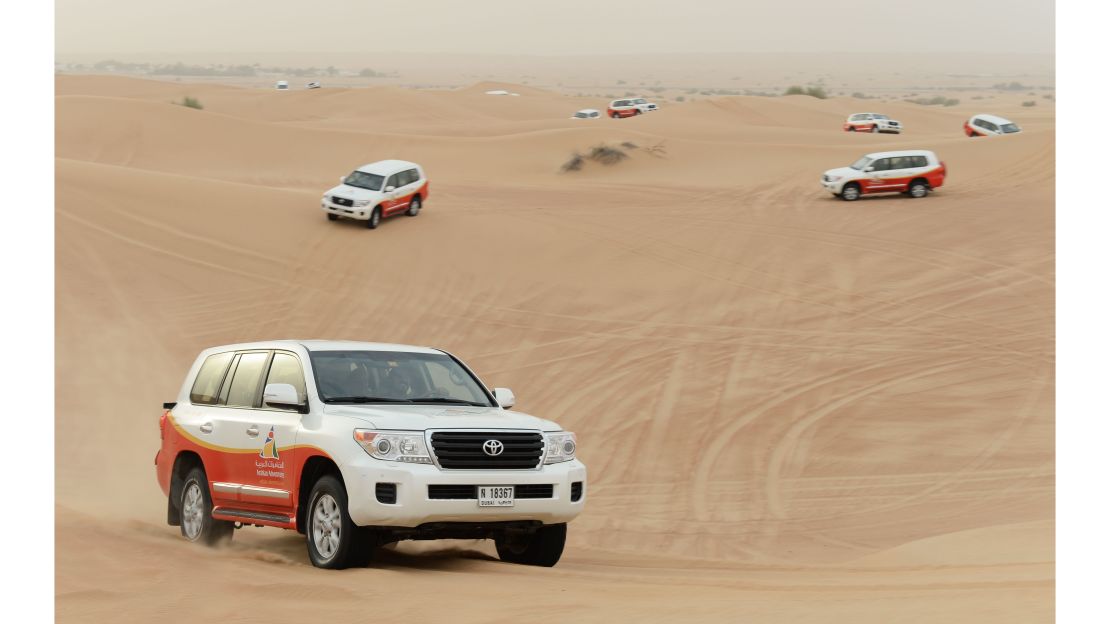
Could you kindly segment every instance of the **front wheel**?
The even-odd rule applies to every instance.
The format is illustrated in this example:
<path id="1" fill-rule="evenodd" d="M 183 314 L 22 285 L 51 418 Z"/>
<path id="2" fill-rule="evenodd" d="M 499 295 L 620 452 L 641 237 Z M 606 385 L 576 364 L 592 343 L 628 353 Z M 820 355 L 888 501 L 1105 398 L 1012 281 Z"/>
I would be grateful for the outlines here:
<path id="1" fill-rule="evenodd" d="M 311 490 L 305 530 L 309 558 L 314 566 L 327 569 L 343 569 L 349 567 L 366 565 L 372 553 L 366 530 L 355 525 L 349 516 L 347 495 L 343 483 L 333 475 L 325 475 L 319 479 Z"/>
<path id="2" fill-rule="evenodd" d="M 234 522 L 217 520 L 212 517 L 213 506 L 205 473 L 202 467 L 194 467 L 187 474 L 181 492 L 181 497 L 179 501 L 181 534 L 189 541 L 214 546 L 230 542 L 234 531 Z"/>
<path id="3" fill-rule="evenodd" d="M 929 187 L 924 181 L 914 181 L 909 187 L 908 194 L 911 198 L 923 198 L 929 193 Z"/>
<path id="4" fill-rule="evenodd" d="M 381 221 L 382 215 L 380 206 L 373 209 L 370 216 L 366 222 L 367 229 L 376 229 L 379 225 Z"/>
<path id="5" fill-rule="evenodd" d="M 422 206 L 421 200 L 419 196 L 414 196 L 410 203 L 410 204 L 406 213 L 408 216 L 413 217 L 417 216 Z"/>
<path id="6" fill-rule="evenodd" d="M 858 185 L 854 183 L 844 186 L 839 196 L 846 201 L 854 201 L 859 199 L 860 195 L 860 189 Z"/>
<path id="7" fill-rule="evenodd" d="M 879 128 L 877 125 L 873 125 L 871 129 L 871 133 L 879 133 Z"/>
<path id="8" fill-rule="evenodd" d="M 849 132 L 856 132 L 857 130 L 855 126 L 849 126 L 847 130 Z"/>
<path id="9" fill-rule="evenodd" d="M 327 213 L 327 219 L 330 221 L 334 221 L 338 220 L 338 215 L 333 214 L 331 213 Z"/>
<path id="10" fill-rule="evenodd" d="M 510 563 L 547 567 L 552 567 L 560 560 L 565 544 L 567 527 L 566 523 L 542 526 L 533 533 L 527 535 L 509 536 L 501 537 L 496 540 L 496 549 L 501 560 Z"/>

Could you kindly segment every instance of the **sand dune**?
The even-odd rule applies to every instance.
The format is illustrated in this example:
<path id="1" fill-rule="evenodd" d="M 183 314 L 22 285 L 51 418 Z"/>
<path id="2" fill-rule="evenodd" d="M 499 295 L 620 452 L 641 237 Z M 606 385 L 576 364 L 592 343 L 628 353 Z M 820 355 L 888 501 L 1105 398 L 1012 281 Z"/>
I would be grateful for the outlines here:
<path id="1" fill-rule="evenodd" d="M 365 621 L 366 617 L 507 621 L 549 612 L 577 621 L 1046 621 L 1053 611 L 1054 122 L 1051 110 L 994 109 L 1028 130 L 1006 139 L 967 140 L 959 126 L 976 107 L 940 108 L 801 97 L 703 99 L 630 120 L 572 121 L 570 112 L 606 103 L 509 85 L 520 98 L 484 96 L 490 82 L 451 92 L 388 88 L 288 92 L 103 77 L 60 76 L 56 102 L 57 432 L 57 609 L 60 622 L 203 618 Z M 370 568 L 330 575 L 309 566 L 300 536 L 273 530 L 243 530 L 225 552 L 191 548 L 164 524 L 165 503 L 152 474 L 160 402 L 172 398 L 196 352 L 213 344 L 276 337 L 330 337 L 432 344 L 459 353 L 489 382 L 515 389 L 521 410 L 554 418 L 580 435 L 581 455 L 591 470 L 591 498 L 557 569 L 533 570 L 499 564 L 484 543 L 401 546 Z M 376 231 L 323 219 L 318 195 L 354 166 L 388 156 L 417 160 L 431 173 L 432 195 L 420 217 L 391 219 Z M 822 193 L 818 176 L 871 150 L 934 148 L 951 169 L 949 184 L 923 201 L 894 196 L 845 204 Z M 902 136 L 849 135 L 838 128 L 846 114 L 875 108 L 901 119 L 911 130 Z M 558 173 L 572 152 L 629 141 L 641 146 L 623 163 Z M 205 103 L 200 111 L 171 104 L 187 94 Z M 494 589 L 496 606 L 467 608 Z"/>

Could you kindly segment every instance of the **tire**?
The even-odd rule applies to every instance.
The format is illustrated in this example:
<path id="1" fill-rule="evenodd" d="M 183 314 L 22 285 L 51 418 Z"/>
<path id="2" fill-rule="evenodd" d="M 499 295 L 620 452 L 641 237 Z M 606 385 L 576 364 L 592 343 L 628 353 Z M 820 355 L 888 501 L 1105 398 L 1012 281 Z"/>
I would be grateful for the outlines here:
<path id="1" fill-rule="evenodd" d="M 908 196 L 912 198 L 924 198 L 929 192 L 929 186 L 924 180 L 914 180 L 909 186 L 907 192 Z"/>
<path id="2" fill-rule="evenodd" d="M 327 219 L 330 221 L 334 221 L 338 220 L 338 215 L 333 214 L 331 213 L 327 213 Z"/>
<path id="3" fill-rule="evenodd" d="M 365 566 L 369 561 L 373 551 L 368 531 L 354 524 L 348 513 L 348 500 L 344 485 L 336 476 L 328 474 L 317 480 L 310 493 L 308 507 L 305 518 L 305 532 L 307 548 L 310 560 L 315 567 L 327 569 L 340 569 Z"/>
<path id="4" fill-rule="evenodd" d="M 855 127 L 856 126 L 849 126 L 848 131 L 849 132 L 855 132 L 857 131 Z"/>
<path id="5" fill-rule="evenodd" d="M 414 196 L 410 203 L 410 204 L 406 213 L 407 216 L 414 217 L 418 215 L 421 208 L 422 204 L 421 200 L 419 196 Z"/>
<path id="6" fill-rule="evenodd" d="M 873 125 L 871 128 L 870 132 L 873 133 L 879 133 L 880 131 L 878 126 L 877 125 Z"/>
<path id="7" fill-rule="evenodd" d="M 234 522 L 217 520 L 212 517 L 213 505 L 205 473 L 202 467 L 196 466 L 187 473 L 178 503 L 181 521 L 180 526 L 181 533 L 188 541 L 200 543 L 210 546 L 216 546 L 230 542 L 234 531 Z"/>
<path id="8" fill-rule="evenodd" d="M 530 535 L 514 537 L 504 537 L 496 540 L 496 549 L 501 560 L 510 563 L 547 567 L 553 567 L 559 560 L 564 549 L 567 527 L 565 523 L 543 526 Z"/>
<path id="9" fill-rule="evenodd" d="M 610 117 L 613 119 L 619 119 L 620 117 L 618 113 L 614 112 L 610 114 Z"/>
<path id="10" fill-rule="evenodd" d="M 373 210 L 370 216 L 366 222 L 366 227 L 369 229 L 376 229 L 380 224 L 382 218 L 382 214 L 381 207 L 377 205 Z"/>
<path id="11" fill-rule="evenodd" d="M 855 201 L 860 198 L 861 194 L 858 184 L 854 183 L 849 183 L 843 187 L 839 197 L 845 201 Z"/>

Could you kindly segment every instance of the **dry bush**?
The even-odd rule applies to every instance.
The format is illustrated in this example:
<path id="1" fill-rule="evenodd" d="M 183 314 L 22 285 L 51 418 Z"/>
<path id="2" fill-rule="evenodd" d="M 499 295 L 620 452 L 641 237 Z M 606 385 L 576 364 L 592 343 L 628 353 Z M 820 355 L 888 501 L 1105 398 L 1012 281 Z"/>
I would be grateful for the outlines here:
<path id="1" fill-rule="evenodd" d="M 599 145 L 592 148 L 587 156 L 591 160 L 609 166 L 616 164 L 629 157 L 624 151 L 614 147 L 603 145 Z"/>
<path id="2" fill-rule="evenodd" d="M 575 153 L 572 157 L 561 166 L 561 172 L 568 172 L 579 171 L 585 163 L 584 157 L 580 153 Z"/>

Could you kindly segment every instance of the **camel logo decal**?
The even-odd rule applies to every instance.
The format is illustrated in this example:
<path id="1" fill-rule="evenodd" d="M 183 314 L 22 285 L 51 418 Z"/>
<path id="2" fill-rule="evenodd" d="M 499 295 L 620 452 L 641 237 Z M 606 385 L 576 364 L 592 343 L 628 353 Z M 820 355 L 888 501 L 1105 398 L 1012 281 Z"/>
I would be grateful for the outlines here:
<path id="1" fill-rule="evenodd" d="M 259 456 L 262 458 L 275 459 L 279 459 L 278 447 L 277 447 L 276 443 L 274 427 L 272 426 L 267 436 L 264 444 Z"/>

